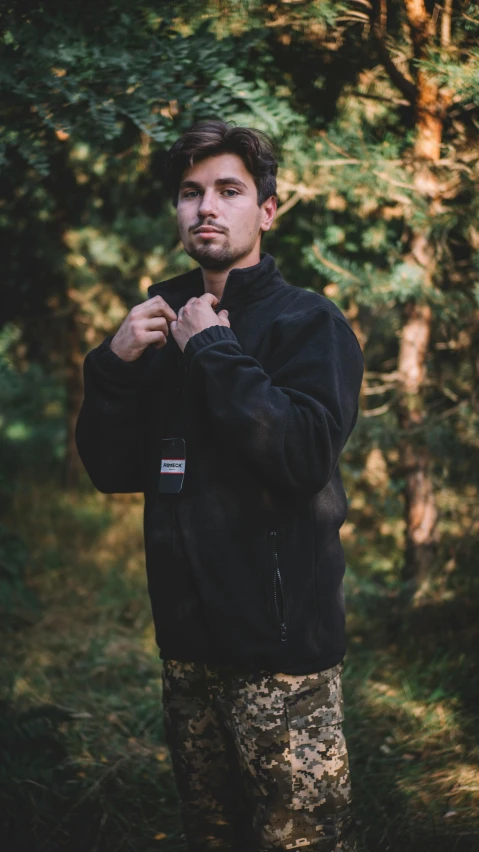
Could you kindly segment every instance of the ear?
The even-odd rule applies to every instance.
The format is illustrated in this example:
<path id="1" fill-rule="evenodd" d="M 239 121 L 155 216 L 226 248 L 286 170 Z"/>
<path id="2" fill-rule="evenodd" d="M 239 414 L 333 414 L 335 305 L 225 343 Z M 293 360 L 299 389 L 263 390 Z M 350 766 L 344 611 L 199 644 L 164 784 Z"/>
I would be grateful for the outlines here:
<path id="1" fill-rule="evenodd" d="M 262 204 L 260 208 L 261 212 L 261 223 L 260 227 L 262 231 L 268 231 L 271 227 L 276 213 L 277 207 L 277 200 L 275 196 L 271 196 Z"/>

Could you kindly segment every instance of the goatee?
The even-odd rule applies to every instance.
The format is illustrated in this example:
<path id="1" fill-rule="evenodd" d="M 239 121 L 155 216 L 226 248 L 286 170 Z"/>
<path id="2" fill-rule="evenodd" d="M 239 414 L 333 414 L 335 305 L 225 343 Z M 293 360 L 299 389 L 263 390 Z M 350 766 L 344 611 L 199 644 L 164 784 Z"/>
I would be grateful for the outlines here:
<path id="1" fill-rule="evenodd" d="M 220 249 L 216 249 L 212 246 L 205 245 L 188 248 L 185 248 L 189 256 L 198 262 L 203 269 L 215 271 L 221 271 L 231 268 L 234 263 L 239 260 L 247 254 L 250 248 L 233 252 L 227 246 Z"/>

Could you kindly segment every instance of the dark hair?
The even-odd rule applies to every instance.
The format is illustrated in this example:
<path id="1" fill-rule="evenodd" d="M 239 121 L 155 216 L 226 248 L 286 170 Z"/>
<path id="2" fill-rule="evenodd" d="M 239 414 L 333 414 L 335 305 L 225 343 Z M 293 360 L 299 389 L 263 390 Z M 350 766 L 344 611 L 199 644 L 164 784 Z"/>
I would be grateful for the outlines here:
<path id="1" fill-rule="evenodd" d="M 278 167 L 272 142 L 266 134 L 258 130 L 239 126 L 235 126 L 233 122 L 224 122 L 220 120 L 204 120 L 196 123 L 177 140 L 167 153 L 166 166 L 166 175 L 169 188 L 172 194 L 173 204 L 177 205 L 180 182 L 185 169 L 208 157 L 228 153 L 234 153 L 240 157 L 253 178 L 257 189 L 258 207 L 271 196 L 276 196 L 276 175 Z"/>

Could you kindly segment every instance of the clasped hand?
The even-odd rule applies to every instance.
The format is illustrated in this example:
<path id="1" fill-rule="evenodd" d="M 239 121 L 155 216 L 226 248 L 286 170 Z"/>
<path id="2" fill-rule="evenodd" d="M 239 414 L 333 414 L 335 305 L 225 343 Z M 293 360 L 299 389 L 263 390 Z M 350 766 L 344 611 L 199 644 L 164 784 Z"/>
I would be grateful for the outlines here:
<path id="1" fill-rule="evenodd" d="M 219 304 L 219 300 L 211 293 L 206 293 L 199 297 L 194 297 L 189 300 L 184 307 L 180 308 L 177 319 L 170 323 L 170 328 L 174 338 L 183 352 L 188 341 L 194 335 L 213 325 L 219 325 L 230 327 L 227 310 L 221 310 L 217 315 L 212 308 Z"/>
<path id="2" fill-rule="evenodd" d="M 189 339 L 195 334 L 213 325 L 221 325 L 229 327 L 228 311 L 223 310 L 216 314 L 213 309 L 220 302 L 212 293 L 205 293 L 200 297 L 191 298 L 179 311 L 177 315 L 161 296 L 157 296 L 133 308 L 110 343 L 110 347 L 114 353 L 124 361 L 129 362 L 137 360 L 149 345 L 159 350 L 165 346 L 170 329 L 179 347 L 183 352 Z"/>

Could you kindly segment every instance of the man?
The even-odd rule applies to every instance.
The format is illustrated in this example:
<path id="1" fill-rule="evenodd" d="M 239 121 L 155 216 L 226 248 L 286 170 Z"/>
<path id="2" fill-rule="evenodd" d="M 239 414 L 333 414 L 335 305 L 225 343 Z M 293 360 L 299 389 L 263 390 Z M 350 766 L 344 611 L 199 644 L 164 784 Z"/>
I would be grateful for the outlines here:
<path id="1" fill-rule="evenodd" d="M 189 850 L 291 850 L 306 847 L 324 852 L 353 851 L 347 754 L 342 729 L 341 663 L 344 655 L 343 555 L 338 534 L 347 510 L 337 462 L 356 420 L 363 359 L 355 336 L 338 308 L 322 296 L 285 283 L 271 256 L 259 253 L 262 234 L 271 228 L 276 210 L 276 164 L 270 141 L 257 131 L 210 120 L 197 124 L 177 141 L 168 154 L 168 170 L 181 238 L 188 254 L 200 263 L 195 270 L 149 288 L 149 301 L 134 307 L 115 336 L 86 356 L 85 399 L 77 427 L 78 449 L 94 484 L 101 492 L 145 492 L 145 540 L 149 592 L 163 668 L 165 726 L 180 797 Z"/>

